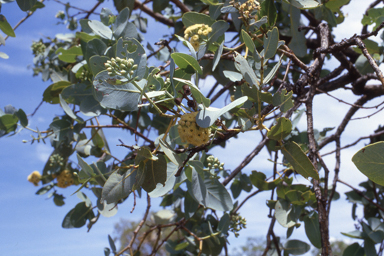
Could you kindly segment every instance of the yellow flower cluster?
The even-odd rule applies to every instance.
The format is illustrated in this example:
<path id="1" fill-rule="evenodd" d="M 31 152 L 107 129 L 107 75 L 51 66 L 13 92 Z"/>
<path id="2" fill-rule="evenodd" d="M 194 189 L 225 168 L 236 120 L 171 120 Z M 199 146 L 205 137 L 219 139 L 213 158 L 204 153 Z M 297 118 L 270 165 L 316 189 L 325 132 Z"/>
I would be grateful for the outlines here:
<path id="1" fill-rule="evenodd" d="M 198 112 L 194 112 L 192 113 L 186 114 L 181 117 L 178 123 L 178 131 L 182 142 L 187 142 L 195 146 L 199 146 L 208 142 L 211 131 L 211 129 L 209 128 L 202 128 L 197 125 L 196 120 L 196 116 Z"/>
<path id="2" fill-rule="evenodd" d="M 201 42 L 205 39 L 207 39 L 208 34 L 211 32 L 212 32 L 212 28 L 209 26 L 205 24 L 195 24 L 193 25 L 188 27 L 184 32 L 184 37 L 187 41 L 190 37 L 190 41 L 189 41 L 196 51 L 198 50 Z"/>
<path id="3" fill-rule="evenodd" d="M 65 188 L 69 186 L 74 184 L 74 180 L 72 174 L 69 170 L 63 170 L 57 177 L 57 186 L 63 188 Z"/>
<path id="4" fill-rule="evenodd" d="M 248 0 L 248 1 L 240 5 L 239 10 L 245 17 L 249 18 L 251 13 L 255 10 L 259 10 L 260 9 L 260 5 L 258 1 L 252 0 Z"/>
<path id="5" fill-rule="evenodd" d="M 38 186 L 38 184 L 41 179 L 41 174 L 37 171 L 35 171 L 31 173 L 27 178 L 28 181 L 32 183 L 36 186 Z"/>

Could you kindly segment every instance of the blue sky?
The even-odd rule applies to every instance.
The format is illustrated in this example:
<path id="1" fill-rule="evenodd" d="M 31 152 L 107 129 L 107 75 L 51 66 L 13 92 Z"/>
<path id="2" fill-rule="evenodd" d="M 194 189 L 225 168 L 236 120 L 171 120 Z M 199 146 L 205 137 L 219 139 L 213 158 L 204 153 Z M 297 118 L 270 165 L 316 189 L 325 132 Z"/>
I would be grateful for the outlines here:
<path id="1" fill-rule="evenodd" d="M 2 176 L 0 180 L 0 252 L 5 255 L 59 255 L 103 255 L 103 248 L 108 245 L 107 235 L 112 234 L 113 226 L 120 218 L 139 219 L 144 211 L 146 201 L 139 201 L 135 211 L 131 215 L 132 197 L 120 207 L 117 215 L 111 218 L 101 218 L 88 234 L 85 227 L 80 229 L 61 229 L 61 223 L 66 213 L 81 201 L 75 196 L 69 196 L 76 190 L 75 186 L 59 190 L 67 198 L 64 206 L 58 207 L 53 204 L 52 199 L 46 199 L 46 195 L 40 196 L 34 195 L 38 188 L 27 182 L 26 177 L 34 170 L 41 171 L 51 151 L 50 144 L 24 144 L 20 141 L 30 139 L 30 133 L 25 130 L 12 137 L 0 138 L 0 172 Z M 10 55 L 8 60 L 0 59 L 0 108 L 10 104 L 17 108 L 21 108 L 29 115 L 41 101 L 43 92 L 50 82 L 43 83 L 39 77 L 32 77 L 32 70 L 26 68 L 32 63 L 31 43 L 45 36 L 53 36 L 58 33 L 68 33 L 64 25 L 56 25 L 57 21 L 54 17 L 57 11 L 64 7 L 54 1 L 46 1 L 46 8 L 39 10 L 16 30 L 16 38 L 9 38 L 4 46 L 0 46 L 0 50 Z M 230 240 L 233 246 L 242 244 L 247 236 L 264 236 L 269 224 L 265 221 L 268 210 L 264 202 L 270 195 L 266 193 L 243 207 L 240 214 L 247 218 L 248 228 L 241 232 L 239 239 Z M 241 134 L 237 140 L 231 140 L 226 149 L 218 148 L 211 151 L 226 164 L 226 168 L 235 168 L 242 160 L 245 155 L 252 151 L 259 139 L 257 132 Z M 335 127 L 350 107 L 326 96 L 322 96 L 315 99 L 315 128 Z M 340 231 L 346 232 L 355 229 L 350 218 L 351 205 L 345 202 L 344 192 L 350 190 L 340 185 L 338 190 L 341 194 L 341 200 L 332 206 L 330 225 L 331 236 L 341 238 Z M 361 1 L 353 0 L 351 4 L 344 10 L 349 16 L 343 27 L 337 28 L 338 40 L 351 36 L 360 30 L 361 10 L 367 9 Z M 343 151 L 341 179 L 355 185 L 366 178 L 358 172 L 350 160 L 353 154 L 368 141 L 359 143 L 356 147 Z M 358 137 L 358 134 L 370 134 L 379 126 L 378 117 L 354 122 L 346 130 L 342 143 L 344 145 Z M 64 114 L 59 106 L 53 106 L 45 103 L 30 121 L 31 128 L 46 129 L 54 116 Z M 26 15 L 14 3 L 2 5 L 1 12 L 12 26 Z M 270 167 L 271 163 L 263 159 L 269 158 L 268 153 L 264 151 L 244 169 L 245 174 L 254 170 L 263 171 Z M 165 34 L 164 27 L 159 30 L 156 22 L 146 36 L 151 42 L 155 42 Z M 105 132 L 112 146 L 119 144 L 118 138 L 129 140 L 127 133 L 119 133 L 109 130 Z M 337 91 L 332 94 L 352 103 L 357 99 L 352 96 L 345 97 L 345 91 Z M 86 9 L 90 9 L 95 1 L 72 1 Z M 208 79 L 201 84 L 203 92 L 207 92 L 212 81 Z M 300 228 L 292 238 L 304 239 L 304 229 Z M 126 152 L 113 146 L 113 153 L 121 158 Z M 276 224 L 277 233 L 284 237 L 286 230 Z M 325 157 L 332 169 L 334 165 L 334 157 Z M 363 110 L 356 115 L 363 116 L 372 112 L 372 110 Z M 160 199 L 154 199 L 151 205 L 158 205 Z M 115 12 L 110 0 L 105 3 Z M 336 64 L 328 63 L 330 70 Z M 327 152 L 334 149 L 329 147 L 322 152 Z M 300 126 L 303 130 L 306 124 L 301 122 Z M 307 183 L 303 178 L 297 181 Z M 96 15 L 90 19 L 99 19 Z M 377 101 L 369 103 L 374 106 Z M 241 198 L 246 197 L 243 192 Z"/>

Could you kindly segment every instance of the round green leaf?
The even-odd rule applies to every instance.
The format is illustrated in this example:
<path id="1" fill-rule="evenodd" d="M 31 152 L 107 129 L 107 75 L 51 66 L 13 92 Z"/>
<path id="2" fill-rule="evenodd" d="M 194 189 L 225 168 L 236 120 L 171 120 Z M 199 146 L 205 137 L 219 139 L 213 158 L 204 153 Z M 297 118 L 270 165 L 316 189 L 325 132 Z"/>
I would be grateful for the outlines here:
<path id="1" fill-rule="evenodd" d="M 294 255 L 300 255 L 305 253 L 309 251 L 310 249 L 310 245 L 302 241 L 293 239 L 294 240 L 289 240 L 285 243 L 284 247 L 285 253 L 288 253 Z"/>
<path id="2" fill-rule="evenodd" d="M 0 28 L 5 34 L 9 36 L 14 37 L 16 36 L 13 29 L 12 28 L 8 22 L 4 15 L 0 14 Z"/>
<path id="3" fill-rule="evenodd" d="M 359 170 L 361 172 L 374 182 L 380 185 L 384 185 L 384 142 L 382 141 L 367 146 L 361 149 L 353 156 L 352 160 L 353 162 Z"/>
<path id="4" fill-rule="evenodd" d="M 189 55 L 184 53 L 172 53 L 171 56 L 172 58 L 175 62 L 177 66 L 185 71 L 185 72 L 190 73 L 195 73 L 196 70 L 199 74 L 202 74 L 202 71 L 200 66 L 196 59 Z"/>
<path id="5" fill-rule="evenodd" d="M 276 125 L 273 126 L 267 134 L 268 138 L 279 141 L 283 140 L 283 139 L 291 133 L 292 128 L 292 124 L 290 120 L 286 118 L 282 117 L 283 118 L 278 118 L 277 121 Z"/>
<path id="6" fill-rule="evenodd" d="M 299 174 L 306 178 L 311 177 L 318 180 L 319 179 L 319 175 L 316 169 L 305 153 L 302 150 L 298 144 L 294 142 L 285 143 L 281 150 L 284 156 L 293 167 Z"/>

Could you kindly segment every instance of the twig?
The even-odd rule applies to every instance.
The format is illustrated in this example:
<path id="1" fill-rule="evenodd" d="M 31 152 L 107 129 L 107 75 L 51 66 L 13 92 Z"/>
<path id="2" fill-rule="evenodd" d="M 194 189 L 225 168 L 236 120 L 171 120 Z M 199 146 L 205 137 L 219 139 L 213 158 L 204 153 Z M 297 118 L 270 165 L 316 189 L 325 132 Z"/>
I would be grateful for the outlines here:
<path id="1" fill-rule="evenodd" d="M 234 169 L 231 173 L 222 183 L 225 186 L 242 170 L 245 166 L 249 164 L 249 163 L 261 150 L 266 144 L 269 140 L 266 136 L 256 147 L 242 162 L 238 167 Z"/>
<path id="2" fill-rule="evenodd" d="M 192 11 L 185 5 L 178 0 L 169 0 L 172 2 L 178 7 L 180 8 L 180 10 L 184 13 Z"/>
<path id="3" fill-rule="evenodd" d="M 352 189 L 358 194 L 363 197 L 372 204 L 376 206 L 376 207 L 382 211 L 384 211 L 384 208 L 378 204 L 373 201 L 373 200 L 369 198 L 361 191 L 355 188 L 349 184 L 339 179 L 337 181 L 351 188 Z"/>
<path id="4" fill-rule="evenodd" d="M 372 139 L 376 137 L 378 137 L 382 135 L 384 135 L 384 131 L 380 131 L 380 132 L 366 136 L 361 137 L 354 142 L 350 144 L 347 144 L 347 145 L 340 148 L 340 150 L 345 149 L 351 147 L 355 145 L 362 140 L 367 139 Z M 335 150 L 331 151 L 321 155 L 323 157 L 327 155 L 329 155 L 336 152 L 338 150 Z"/>
<path id="5" fill-rule="evenodd" d="M 144 12 L 156 20 L 166 25 L 173 27 L 174 25 L 174 24 L 173 20 L 169 19 L 158 13 L 153 12 L 152 10 L 138 0 L 135 0 L 135 5 L 136 5 Z"/>
<path id="6" fill-rule="evenodd" d="M 382 73 L 376 62 L 369 53 L 365 46 L 365 45 L 362 40 L 358 37 L 354 39 L 356 40 L 355 41 L 356 45 L 361 49 L 364 55 L 368 60 L 369 63 L 375 71 L 375 72 L 384 87 L 384 78 Z"/>
<path id="7" fill-rule="evenodd" d="M 239 209 L 244 205 L 246 201 L 256 195 L 260 192 L 262 191 L 260 190 L 256 190 L 256 191 L 246 197 L 236 208 L 232 213 L 233 215 L 236 214 Z"/>
<path id="8" fill-rule="evenodd" d="M 134 240 L 135 240 L 138 233 L 146 221 L 151 205 L 151 200 L 149 194 L 147 194 L 147 207 L 143 218 L 140 222 L 139 224 L 134 231 L 130 242 L 127 247 L 124 248 L 114 256 L 118 256 L 125 252 L 125 251 L 130 250 L 131 255 L 133 255 L 132 247 Z"/>
<path id="9" fill-rule="evenodd" d="M 18 22 L 13 28 L 13 30 L 15 30 L 26 20 L 34 13 L 35 13 L 37 9 L 33 12 L 31 12 L 31 11 L 27 13 L 27 15 Z M 6 40 L 7 40 L 9 36 L 8 35 L 3 39 Z M 42 3 L 45 1 L 43 0 L 39 1 Z"/>

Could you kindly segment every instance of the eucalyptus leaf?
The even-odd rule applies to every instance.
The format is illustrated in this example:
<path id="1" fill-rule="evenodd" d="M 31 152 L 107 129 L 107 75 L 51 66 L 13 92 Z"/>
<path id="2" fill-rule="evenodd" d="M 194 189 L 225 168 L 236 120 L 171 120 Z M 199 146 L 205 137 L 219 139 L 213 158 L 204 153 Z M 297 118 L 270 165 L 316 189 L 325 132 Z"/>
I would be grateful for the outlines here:
<path id="1" fill-rule="evenodd" d="M 381 153 L 384 152 L 384 144 L 383 140 L 378 142 L 374 143 L 362 148 L 352 157 L 352 161 L 356 166 L 360 172 L 361 172 L 365 175 L 371 180 L 376 183 L 383 186 L 384 184 L 384 155 Z"/>
<path id="2" fill-rule="evenodd" d="M 202 106 L 202 108 L 199 112 L 196 117 L 196 121 L 197 125 L 203 128 L 207 128 L 214 124 L 215 122 L 220 116 L 229 111 L 244 104 L 248 99 L 247 95 L 242 97 L 232 102 L 226 106 L 220 109 L 215 108 L 211 107 L 206 108 Z"/>
<path id="3" fill-rule="evenodd" d="M 108 71 L 105 70 L 97 74 L 93 82 L 95 89 L 95 98 L 103 107 L 113 109 L 125 111 L 136 111 L 138 108 L 138 104 L 141 99 L 141 90 L 139 90 L 130 82 L 121 82 L 125 77 L 117 75 L 112 77 L 108 75 Z M 147 80 L 141 80 L 137 83 L 140 88 L 144 88 Z"/>
<path id="4" fill-rule="evenodd" d="M 317 180 L 319 179 L 319 175 L 316 169 L 305 153 L 302 150 L 298 144 L 294 142 L 287 142 L 281 149 L 281 150 L 284 156 L 297 172 L 301 175 L 306 178 L 311 177 Z"/>
<path id="5" fill-rule="evenodd" d="M 174 77 L 173 79 L 182 83 L 182 84 L 186 84 L 190 86 L 191 92 L 195 99 L 198 104 L 202 104 L 206 107 L 208 107 L 210 104 L 210 100 L 203 95 L 197 86 L 190 81 L 188 80 L 177 78 Z"/>
<path id="6" fill-rule="evenodd" d="M 238 71 L 241 72 L 244 78 L 250 85 L 255 85 L 259 90 L 260 84 L 260 83 L 255 74 L 253 70 L 249 65 L 246 59 L 240 54 L 236 52 L 235 53 L 235 66 Z"/>

